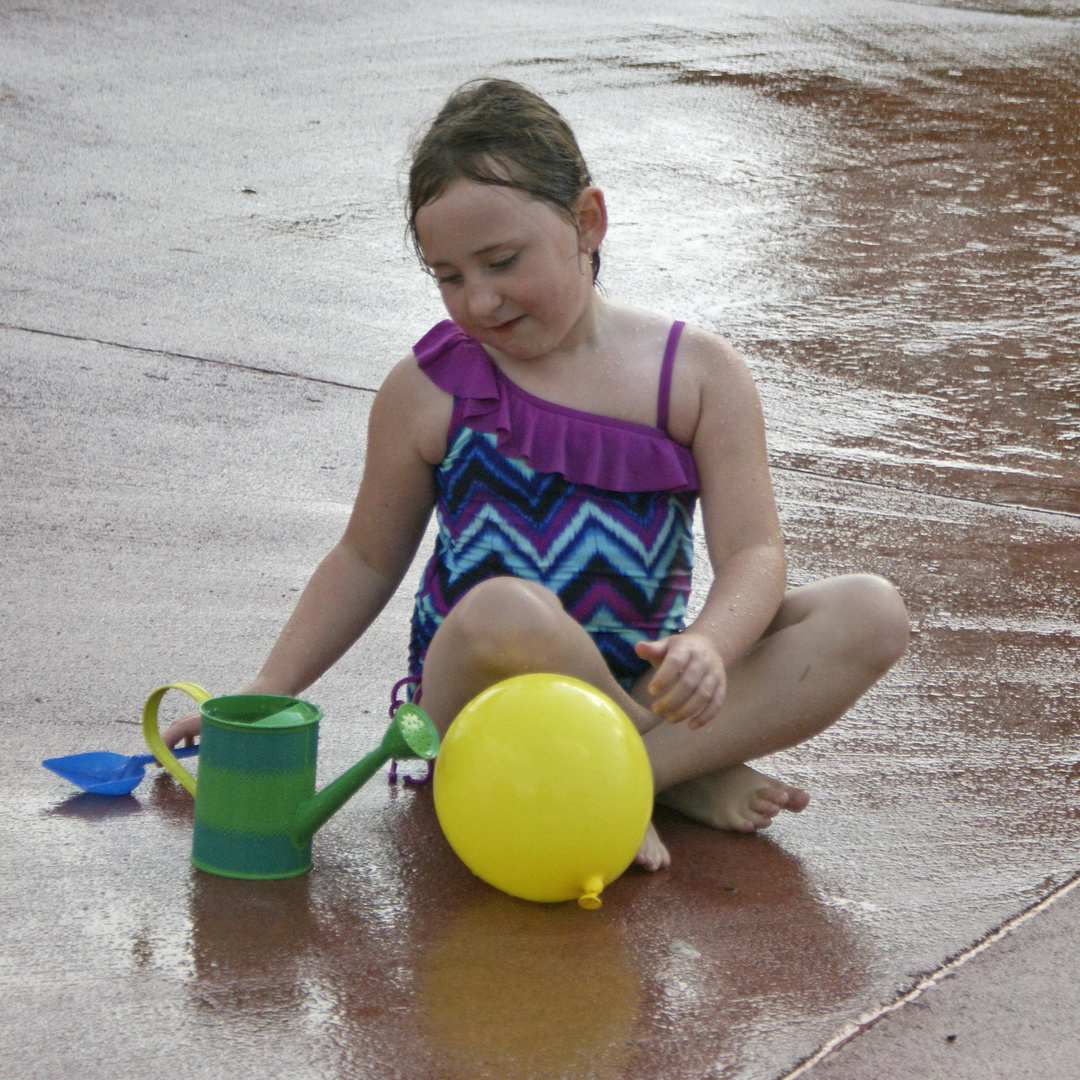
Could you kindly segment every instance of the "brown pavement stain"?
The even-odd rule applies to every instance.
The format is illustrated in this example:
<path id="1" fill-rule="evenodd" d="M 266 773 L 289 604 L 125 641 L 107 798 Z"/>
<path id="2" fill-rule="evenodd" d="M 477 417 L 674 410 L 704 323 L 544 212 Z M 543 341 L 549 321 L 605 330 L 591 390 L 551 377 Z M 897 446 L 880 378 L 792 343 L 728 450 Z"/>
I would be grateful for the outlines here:
<path id="1" fill-rule="evenodd" d="M 948 33 L 935 41 L 918 23 L 890 26 L 867 19 L 821 21 L 821 68 L 802 68 L 798 49 L 786 65 L 772 40 L 748 55 L 716 35 L 683 30 L 621 39 L 619 53 L 594 59 L 631 77 L 630 92 L 652 85 L 675 87 L 692 117 L 669 150 L 684 201 L 707 197 L 691 179 L 702 160 L 694 129 L 704 135 L 704 158 L 719 176 L 714 200 L 723 220 L 758 201 L 763 211 L 711 238 L 720 262 L 752 244 L 762 254 L 730 291 L 746 293 L 732 309 L 717 307 L 710 320 L 746 350 L 762 384 L 776 458 L 784 465 L 994 501 L 1080 512 L 1080 314 L 1080 141 L 1080 39 L 1063 23 L 1019 28 L 1006 57 L 1004 40 L 969 53 Z M 732 106 L 758 117 L 749 149 L 740 141 L 715 147 L 717 130 L 740 130 Z M 576 71 L 578 61 L 569 57 L 542 61 L 554 70 Z M 713 270 L 728 287 L 731 271 Z M 693 59 L 660 59 L 675 51 Z M 771 112 L 747 103 L 773 103 Z"/>

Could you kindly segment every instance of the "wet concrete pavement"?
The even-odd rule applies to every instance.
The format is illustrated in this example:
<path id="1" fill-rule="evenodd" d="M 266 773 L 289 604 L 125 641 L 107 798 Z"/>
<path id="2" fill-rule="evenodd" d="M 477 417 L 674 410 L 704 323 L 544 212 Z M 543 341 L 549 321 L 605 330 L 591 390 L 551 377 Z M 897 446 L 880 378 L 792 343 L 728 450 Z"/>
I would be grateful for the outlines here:
<path id="1" fill-rule="evenodd" d="M 1071 960 L 1076 950 L 1080 893 L 1073 884 L 1014 920 L 956 961 L 935 973 L 872 1026 L 862 1029 L 806 1071 L 818 1079 L 868 1080 L 883 1075 L 883 1063 L 887 1063 L 887 1075 L 898 1080 L 941 1075 L 960 1080 L 996 1076 L 1020 1079 L 1074 1075 L 1080 1058 L 1080 975 Z"/>
<path id="2" fill-rule="evenodd" d="M 1080 436 L 1077 281 L 1080 264 L 1080 5 L 856 3 L 529 5 L 274 6 L 0 3 L 0 385 L 3 389 L 3 837 L 0 1074 L 23 1077 L 135 1075 L 341 1077 L 784 1077 L 951 1076 L 1075 1076 L 1075 985 L 1059 958 L 1076 952 L 1078 843 Z M 119 800 L 77 795 L 37 764 L 47 756 L 93 749 L 140 750 L 134 718 L 152 686 L 183 677 L 224 692 L 255 670 L 314 564 L 342 529 L 359 474 L 371 388 L 441 311 L 403 243 L 398 181 L 408 139 L 454 85 L 477 72 L 509 74 L 550 95 L 573 123 L 614 214 L 602 275 L 609 293 L 722 331 L 744 350 L 762 389 L 794 584 L 850 569 L 885 573 L 902 588 L 916 631 L 908 658 L 835 729 L 767 766 L 814 791 L 810 809 L 759 837 L 723 836 L 664 814 L 675 866 L 655 877 L 632 871 L 607 891 L 601 913 L 533 907 L 491 892 L 460 866 L 438 833 L 428 794 L 372 783 L 316 836 L 315 870 L 307 880 L 256 885 L 213 878 L 189 868 L 191 801 L 163 776 Z M 319 777 L 328 780 L 378 739 L 388 690 L 403 664 L 411 580 L 361 646 L 309 693 L 325 709 Z M 1062 896 L 865 1032 L 858 1029 L 1020 912 Z"/>

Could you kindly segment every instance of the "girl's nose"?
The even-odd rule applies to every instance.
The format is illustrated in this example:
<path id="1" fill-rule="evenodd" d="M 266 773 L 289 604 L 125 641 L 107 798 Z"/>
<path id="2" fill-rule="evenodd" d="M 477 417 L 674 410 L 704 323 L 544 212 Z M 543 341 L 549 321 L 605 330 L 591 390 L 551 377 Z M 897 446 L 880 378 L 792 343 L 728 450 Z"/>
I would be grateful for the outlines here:
<path id="1" fill-rule="evenodd" d="M 466 299 L 470 315 L 474 318 L 486 318 L 496 312 L 501 303 L 501 298 L 495 288 L 488 282 L 479 281 L 471 284 L 468 289 Z"/>

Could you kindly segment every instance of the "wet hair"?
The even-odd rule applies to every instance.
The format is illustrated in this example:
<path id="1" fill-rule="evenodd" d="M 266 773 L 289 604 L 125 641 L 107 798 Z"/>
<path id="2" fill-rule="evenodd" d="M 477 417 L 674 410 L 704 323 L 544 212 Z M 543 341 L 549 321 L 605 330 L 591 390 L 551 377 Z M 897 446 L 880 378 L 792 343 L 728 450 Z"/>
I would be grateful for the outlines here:
<path id="1" fill-rule="evenodd" d="M 423 264 L 416 231 L 416 215 L 421 208 L 438 198 L 459 178 L 516 189 L 546 203 L 574 223 L 573 205 L 583 190 L 591 184 L 591 176 L 572 130 L 560 114 L 542 98 L 516 82 L 500 79 L 478 79 L 466 83 L 454 91 L 413 149 L 408 186 L 407 220 L 412 246 Z M 594 283 L 599 273 L 600 256 L 598 250 L 591 254 Z"/>

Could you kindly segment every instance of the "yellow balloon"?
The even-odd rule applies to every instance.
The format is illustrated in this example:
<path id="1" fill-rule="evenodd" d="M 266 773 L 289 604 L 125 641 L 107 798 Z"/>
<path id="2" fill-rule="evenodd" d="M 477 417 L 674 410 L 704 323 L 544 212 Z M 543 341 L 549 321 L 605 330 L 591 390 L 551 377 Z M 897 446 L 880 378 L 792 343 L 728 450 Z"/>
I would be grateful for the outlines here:
<path id="1" fill-rule="evenodd" d="M 506 893 L 532 901 L 555 902 L 576 899 L 585 907 L 600 907 L 599 892 L 630 865 L 643 839 L 653 810 L 652 773 L 643 741 L 626 714 L 607 696 L 582 681 L 561 675 L 527 674 L 493 685 L 470 702 L 454 720 L 442 741 L 435 768 L 434 799 L 440 825 L 453 849 L 474 874 Z"/>

